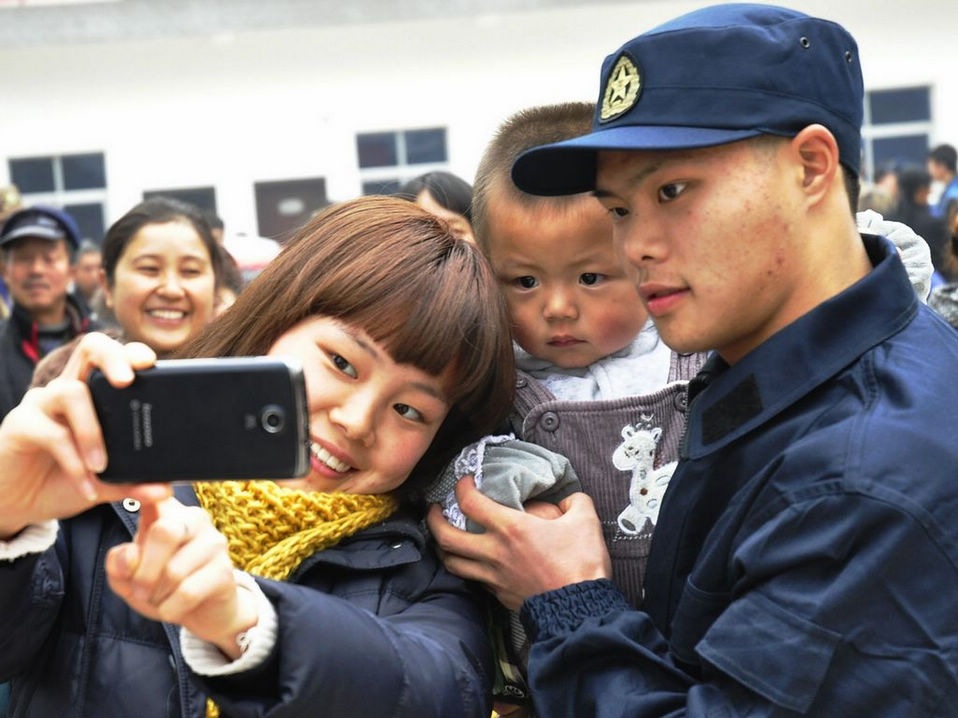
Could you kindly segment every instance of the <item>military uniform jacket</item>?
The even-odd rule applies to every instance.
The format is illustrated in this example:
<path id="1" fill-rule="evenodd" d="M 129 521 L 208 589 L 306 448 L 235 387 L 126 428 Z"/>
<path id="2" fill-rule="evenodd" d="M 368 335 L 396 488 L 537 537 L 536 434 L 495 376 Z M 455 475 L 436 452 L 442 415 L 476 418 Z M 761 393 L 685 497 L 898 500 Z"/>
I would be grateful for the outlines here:
<path id="1" fill-rule="evenodd" d="M 584 582 L 528 599 L 521 614 L 533 643 L 528 672 L 542 715 L 661 716 L 954 716 L 958 699 L 958 445 L 956 434 L 958 334 L 916 298 L 894 248 L 879 237 L 864 238 L 875 269 L 863 279 L 783 329 L 731 367 L 715 356 L 692 384 L 687 437 L 660 516 L 648 567 L 644 612 L 633 611 L 609 581 Z"/>

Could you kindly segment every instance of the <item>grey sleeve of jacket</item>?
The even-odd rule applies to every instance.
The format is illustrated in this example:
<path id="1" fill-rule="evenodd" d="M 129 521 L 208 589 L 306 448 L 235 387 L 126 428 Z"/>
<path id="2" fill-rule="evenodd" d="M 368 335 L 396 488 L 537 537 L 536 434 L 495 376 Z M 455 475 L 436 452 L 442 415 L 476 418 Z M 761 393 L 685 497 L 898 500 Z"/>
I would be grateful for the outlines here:
<path id="1" fill-rule="evenodd" d="M 926 241 L 905 224 L 887 220 L 873 210 L 856 213 L 856 224 L 860 232 L 884 236 L 893 242 L 898 249 L 910 281 L 919 299 L 923 302 L 927 302 L 931 289 L 931 279 L 933 271 L 930 249 Z"/>
<path id="2" fill-rule="evenodd" d="M 535 444 L 515 439 L 500 437 L 499 443 L 481 442 L 466 448 L 444 471 L 441 477 L 427 490 L 427 500 L 443 504 L 446 517 L 452 523 L 473 533 L 482 533 L 482 527 L 468 519 L 459 511 L 454 492 L 455 484 L 464 476 L 471 474 L 475 476 L 477 488 L 485 495 L 503 505 L 520 510 L 525 502 L 532 499 L 557 503 L 570 494 L 581 490 L 580 482 L 570 462 L 563 456 Z"/>

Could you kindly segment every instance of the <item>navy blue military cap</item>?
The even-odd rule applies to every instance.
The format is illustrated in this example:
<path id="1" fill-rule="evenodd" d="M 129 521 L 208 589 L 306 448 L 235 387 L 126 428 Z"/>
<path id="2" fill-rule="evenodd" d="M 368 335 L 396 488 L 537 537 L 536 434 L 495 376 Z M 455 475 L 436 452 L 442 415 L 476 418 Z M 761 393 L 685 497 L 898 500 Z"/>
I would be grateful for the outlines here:
<path id="1" fill-rule="evenodd" d="M 598 150 L 668 150 L 714 146 L 765 134 L 791 137 L 810 124 L 823 124 L 837 139 L 841 162 L 857 174 L 860 166 L 864 90 L 856 41 L 840 25 L 785 8 L 754 4 L 722 4 L 694 11 L 637 36 L 605 59 L 601 69 L 600 93 L 591 133 L 582 137 L 529 149 L 516 160 L 511 173 L 517 186 L 531 195 L 565 195 L 593 190 Z"/>
<path id="2" fill-rule="evenodd" d="M 0 247 L 4 246 L 16 239 L 23 237 L 34 237 L 52 240 L 66 239 L 72 252 L 78 248 L 80 241 L 80 232 L 73 218 L 63 210 L 41 205 L 37 205 L 19 210 L 10 215 L 4 223 L 0 232 Z"/>

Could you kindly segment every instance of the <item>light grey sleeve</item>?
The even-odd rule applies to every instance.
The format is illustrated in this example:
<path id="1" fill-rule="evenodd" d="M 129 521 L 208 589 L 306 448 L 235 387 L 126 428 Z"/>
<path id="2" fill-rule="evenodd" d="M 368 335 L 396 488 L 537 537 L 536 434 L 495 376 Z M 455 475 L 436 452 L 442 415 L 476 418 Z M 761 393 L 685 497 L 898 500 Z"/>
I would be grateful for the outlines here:
<path id="1" fill-rule="evenodd" d="M 454 492 L 455 483 L 464 475 L 475 475 L 477 488 L 485 495 L 503 505 L 520 510 L 525 502 L 532 499 L 557 503 L 570 494 L 581 490 L 580 482 L 568 459 L 561 455 L 534 444 L 512 438 L 500 437 L 499 443 L 480 443 L 482 450 L 476 451 L 476 445 L 466 448 L 458 459 L 448 466 L 441 477 L 427 492 L 427 499 L 443 504 L 445 518 L 455 525 L 475 533 L 482 533 L 482 527 L 466 518 L 459 509 Z M 463 455 L 471 458 L 472 462 L 462 460 Z M 473 466 L 477 457 L 480 463 Z"/>
<path id="2" fill-rule="evenodd" d="M 917 295 L 922 302 L 926 302 L 930 293 L 933 268 L 929 246 L 926 241 L 905 224 L 886 220 L 879 214 L 871 209 L 856 214 L 856 221 L 859 232 L 885 236 L 895 244 L 899 251 L 910 280 Z"/>

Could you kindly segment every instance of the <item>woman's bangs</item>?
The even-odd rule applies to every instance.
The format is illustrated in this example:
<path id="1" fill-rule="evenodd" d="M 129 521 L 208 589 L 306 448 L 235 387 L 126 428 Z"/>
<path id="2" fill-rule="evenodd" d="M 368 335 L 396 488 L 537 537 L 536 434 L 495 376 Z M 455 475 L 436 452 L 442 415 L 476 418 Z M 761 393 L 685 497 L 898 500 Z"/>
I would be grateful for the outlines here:
<path id="1" fill-rule="evenodd" d="M 473 319 L 468 311 L 463 317 L 462 302 L 442 291 L 435 281 L 406 284 L 403 289 L 391 295 L 387 311 L 361 312 L 367 316 L 354 318 L 370 336 L 384 346 L 396 363 L 412 365 L 433 376 L 438 376 L 458 361 L 459 355 L 463 350 L 462 326 Z"/>

